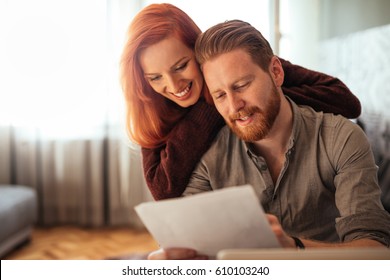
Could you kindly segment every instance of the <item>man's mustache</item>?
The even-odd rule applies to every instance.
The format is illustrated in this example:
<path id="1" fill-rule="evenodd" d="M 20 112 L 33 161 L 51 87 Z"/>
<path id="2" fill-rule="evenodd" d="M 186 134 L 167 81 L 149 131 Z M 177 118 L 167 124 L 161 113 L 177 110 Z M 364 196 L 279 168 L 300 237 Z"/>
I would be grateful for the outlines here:
<path id="1" fill-rule="evenodd" d="M 229 121 L 232 122 L 233 122 L 238 119 L 242 119 L 243 118 L 251 115 L 255 113 L 262 113 L 262 111 L 259 107 L 255 106 L 250 106 L 252 107 L 249 107 L 242 109 L 236 113 L 230 115 L 229 117 Z"/>

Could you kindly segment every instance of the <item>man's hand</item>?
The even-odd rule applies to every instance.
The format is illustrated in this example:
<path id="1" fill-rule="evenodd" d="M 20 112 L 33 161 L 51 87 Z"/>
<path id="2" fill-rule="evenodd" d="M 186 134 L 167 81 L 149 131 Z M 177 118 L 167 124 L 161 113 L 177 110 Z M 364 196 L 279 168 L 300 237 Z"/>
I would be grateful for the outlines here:
<path id="1" fill-rule="evenodd" d="M 294 248 L 296 247 L 293 238 L 292 238 L 285 233 L 283 229 L 276 216 L 269 214 L 267 214 L 268 222 L 270 223 L 272 231 L 273 231 L 277 239 L 282 247 L 287 248 Z"/>
<path id="2" fill-rule="evenodd" d="M 198 254 L 195 250 L 186 248 L 164 248 L 166 249 L 161 249 L 151 252 L 148 256 L 148 260 L 207 260 L 209 256 Z"/>
<path id="3" fill-rule="evenodd" d="M 365 238 L 360 239 L 347 242 L 323 242 L 305 239 L 300 238 L 306 248 L 311 247 L 325 248 L 334 247 L 332 248 L 339 247 L 384 247 L 386 246 L 378 241 Z M 285 233 L 283 229 L 276 216 L 267 213 L 267 218 L 276 237 L 281 246 L 285 248 L 294 248 L 296 247 L 294 239 Z"/>

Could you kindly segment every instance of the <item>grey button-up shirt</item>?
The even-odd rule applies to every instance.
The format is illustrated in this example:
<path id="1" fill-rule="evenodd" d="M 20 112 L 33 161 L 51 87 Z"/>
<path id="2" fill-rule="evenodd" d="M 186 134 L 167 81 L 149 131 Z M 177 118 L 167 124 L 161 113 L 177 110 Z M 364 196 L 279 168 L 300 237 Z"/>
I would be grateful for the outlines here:
<path id="1" fill-rule="evenodd" d="M 340 116 L 315 112 L 310 107 L 298 106 L 290 100 L 293 111 L 293 128 L 288 150 L 285 155 L 285 162 L 275 185 L 274 184 L 264 158 L 253 153 L 249 144 L 236 137 L 227 126 L 223 128 L 208 151 L 204 155 L 195 170 L 189 184 L 184 193 L 186 195 L 228 187 L 248 184 L 252 185 L 265 211 L 277 216 L 285 231 L 290 235 L 321 241 L 349 241 L 354 239 L 369 238 L 377 240 L 388 246 L 390 237 L 390 215 L 384 210 L 380 200 L 380 190 L 377 180 L 377 168 L 368 142 L 362 130 L 355 124 Z"/>

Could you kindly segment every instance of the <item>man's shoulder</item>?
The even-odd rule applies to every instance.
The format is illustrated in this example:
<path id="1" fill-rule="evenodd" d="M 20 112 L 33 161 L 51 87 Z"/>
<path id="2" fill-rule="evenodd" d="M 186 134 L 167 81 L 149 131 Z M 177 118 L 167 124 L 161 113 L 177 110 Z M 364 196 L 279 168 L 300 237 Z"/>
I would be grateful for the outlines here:
<path id="1" fill-rule="evenodd" d="M 314 122 L 318 124 L 323 128 L 330 128 L 332 129 L 338 127 L 342 127 L 355 128 L 357 126 L 354 122 L 349 119 L 348 119 L 341 115 L 330 113 L 318 112 L 316 111 L 312 108 L 308 106 L 302 105 L 297 105 L 298 109 L 300 113 L 305 121 L 310 121 Z"/>

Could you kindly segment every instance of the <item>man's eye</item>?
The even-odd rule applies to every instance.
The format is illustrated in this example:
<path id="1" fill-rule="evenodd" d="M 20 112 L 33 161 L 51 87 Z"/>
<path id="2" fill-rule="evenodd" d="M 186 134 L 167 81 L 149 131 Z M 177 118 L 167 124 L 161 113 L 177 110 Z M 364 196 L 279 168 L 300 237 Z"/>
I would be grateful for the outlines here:
<path id="1" fill-rule="evenodd" d="M 244 88 L 250 83 L 244 83 L 246 84 L 242 84 L 235 86 L 235 90 L 239 90 Z"/>
<path id="2" fill-rule="evenodd" d="M 217 99 L 217 100 L 222 98 L 227 94 L 223 93 L 220 93 L 215 95 L 215 99 Z"/>

